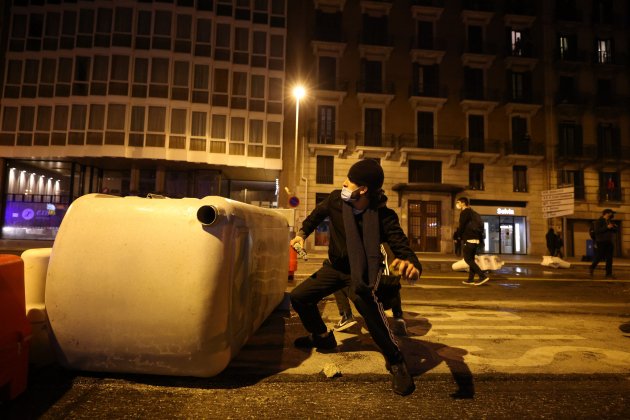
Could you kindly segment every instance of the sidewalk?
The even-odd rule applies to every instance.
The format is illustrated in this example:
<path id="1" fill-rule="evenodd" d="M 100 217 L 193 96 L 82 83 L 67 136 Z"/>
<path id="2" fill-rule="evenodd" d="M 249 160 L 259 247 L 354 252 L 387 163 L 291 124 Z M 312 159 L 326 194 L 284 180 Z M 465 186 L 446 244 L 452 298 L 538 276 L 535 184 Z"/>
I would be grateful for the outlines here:
<path id="1" fill-rule="evenodd" d="M 35 240 L 12 240 L 0 239 L 0 253 L 7 253 L 19 255 L 25 250 L 35 248 L 48 248 L 53 246 L 53 241 Z M 499 259 L 509 265 L 528 264 L 540 264 L 542 260 L 542 255 L 520 255 L 498 254 L 487 254 L 490 255 L 497 255 Z M 452 263 L 463 258 L 451 253 L 416 253 L 421 262 L 431 262 Z M 317 250 L 307 250 L 309 261 L 316 262 L 320 262 L 327 258 L 327 251 Z M 573 265 L 582 266 L 586 266 L 590 265 L 590 261 L 582 261 L 580 257 L 567 257 L 563 259 Z M 630 258 L 624 257 L 614 257 L 614 266 L 621 266 L 630 267 Z M 298 260 L 298 267 L 305 264 L 302 260 Z"/>
<path id="2" fill-rule="evenodd" d="M 507 265 L 532 264 L 540 265 L 543 255 L 485 254 L 481 255 L 495 255 Z M 422 253 L 416 252 L 421 263 L 428 262 L 453 263 L 463 258 L 451 253 Z M 308 255 L 309 261 L 313 260 L 322 261 L 327 258 L 327 251 L 321 251 L 308 251 Z M 562 259 L 576 266 L 587 266 L 592 263 L 589 261 L 582 261 L 580 257 L 566 257 Z M 614 257 L 614 266 L 621 266 L 630 267 L 630 258 L 622 257 Z M 303 260 L 299 260 L 298 265 L 303 264 Z M 600 266 L 604 263 L 600 261 Z"/>

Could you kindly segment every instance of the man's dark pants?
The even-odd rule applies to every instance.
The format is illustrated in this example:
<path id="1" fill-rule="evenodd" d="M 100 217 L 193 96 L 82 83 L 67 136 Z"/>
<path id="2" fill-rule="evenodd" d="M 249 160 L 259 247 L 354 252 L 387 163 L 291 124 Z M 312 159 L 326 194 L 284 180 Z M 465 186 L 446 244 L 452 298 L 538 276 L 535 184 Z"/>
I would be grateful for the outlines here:
<path id="1" fill-rule="evenodd" d="M 468 280 L 471 281 L 474 279 L 475 274 L 479 276 L 479 279 L 484 279 L 486 276 L 480 268 L 475 261 L 475 257 L 479 244 L 467 242 L 465 242 L 463 249 L 464 260 L 468 264 L 469 268 L 469 276 Z"/>
<path id="2" fill-rule="evenodd" d="M 291 302 L 294 309 L 298 314 L 306 330 L 313 334 L 324 334 L 329 330 L 323 321 L 317 305 L 319 301 L 340 289 L 350 285 L 350 275 L 342 273 L 325 263 L 319 271 L 296 287 L 290 294 Z M 381 350 L 389 364 L 396 364 L 403 361 L 403 357 L 388 326 L 385 314 L 373 293 L 358 295 L 350 293 L 350 298 L 363 318 L 374 341 Z"/>
<path id="3" fill-rule="evenodd" d="M 608 241 L 598 241 L 596 251 L 595 257 L 591 265 L 590 270 L 593 271 L 601 260 L 605 260 L 605 266 L 606 276 L 612 276 L 613 255 L 614 247 L 613 243 Z"/>

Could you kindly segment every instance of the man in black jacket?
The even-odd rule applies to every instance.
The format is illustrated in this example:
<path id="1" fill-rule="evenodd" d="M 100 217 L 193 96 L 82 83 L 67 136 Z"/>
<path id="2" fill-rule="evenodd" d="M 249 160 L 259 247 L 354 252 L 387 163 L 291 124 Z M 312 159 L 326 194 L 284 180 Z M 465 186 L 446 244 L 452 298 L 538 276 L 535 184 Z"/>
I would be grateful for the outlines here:
<path id="1" fill-rule="evenodd" d="M 328 330 L 323 321 L 317 305 L 323 298 L 345 287 L 349 287 L 349 296 L 362 316 L 371 335 L 386 359 L 386 365 L 392 374 L 392 388 L 397 394 L 408 395 L 416 389 L 413 379 L 409 373 L 403 356 L 390 330 L 381 304 L 375 296 L 382 266 L 380 243 L 387 242 L 396 257 L 390 266 L 400 273 L 403 279 L 416 280 L 420 276 L 422 267 L 414 252 L 408 247 L 408 240 L 400 226 L 397 215 L 393 210 L 386 207 L 386 198 L 381 190 L 384 178 L 383 170 L 376 161 L 366 159 L 355 163 L 350 169 L 342 190 L 334 190 L 323 202 L 318 205 L 304 221 L 300 230 L 290 244 L 298 243 L 303 246 L 304 241 L 327 216 L 330 220 L 330 238 L 328 256 L 321 269 L 295 288 L 290 295 L 292 305 L 310 335 L 295 340 L 295 346 L 302 348 L 334 349 L 337 345 L 333 332 Z"/>
<path id="2" fill-rule="evenodd" d="M 469 267 L 469 278 L 462 283 L 468 285 L 479 286 L 489 281 L 489 277 L 485 275 L 476 262 L 475 257 L 478 249 L 483 240 L 483 225 L 480 215 L 470 208 L 468 198 L 464 197 L 459 197 L 456 202 L 456 208 L 460 210 L 459 225 L 455 235 L 460 237 L 463 243 L 463 251 L 464 259 Z M 475 275 L 478 275 L 479 281 L 475 282 L 474 279 Z"/>
<path id="3" fill-rule="evenodd" d="M 616 224 L 612 222 L 615 212 L 611 209 L 604 209 L 600 218 L 594 222 L 594 228 L 593 228 L 596 244 L 596 255 L 589 269 L 591 277 L 593 276 L 595 268 L 602 259 L 605 261 L 606 278 L 614 278 L 612 271 L 613 261 L 614 243 L 615 235 L 618 229 Z"/>

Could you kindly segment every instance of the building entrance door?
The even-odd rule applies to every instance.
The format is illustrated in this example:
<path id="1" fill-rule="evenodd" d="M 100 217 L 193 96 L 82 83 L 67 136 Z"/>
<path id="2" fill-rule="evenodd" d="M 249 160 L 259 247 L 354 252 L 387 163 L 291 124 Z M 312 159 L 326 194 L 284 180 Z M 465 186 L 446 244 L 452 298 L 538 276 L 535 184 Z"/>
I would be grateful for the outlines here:
<path id="1" fill-rule="evenodd" d="M 441 203 L 438 201 L 409 201 L 408 206 L 409 223 L 408 228 L 408 236 L 412 250 L 418 252 L 440 252 L 441 210 Z"/>
<path id="2" fill-rule="evenodd" d="M 500 249 L 501 247 L 500 254 L 510 254 L 514 253 L 513 249 L 514 249 L 514 223 L 500 223 Z"/>

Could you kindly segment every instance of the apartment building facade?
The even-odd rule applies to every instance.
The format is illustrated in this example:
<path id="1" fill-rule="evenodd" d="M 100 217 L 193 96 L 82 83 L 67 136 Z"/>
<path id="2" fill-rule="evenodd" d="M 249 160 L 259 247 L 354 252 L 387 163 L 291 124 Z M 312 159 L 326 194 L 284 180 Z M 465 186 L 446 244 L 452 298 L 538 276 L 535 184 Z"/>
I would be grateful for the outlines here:
<path id="1" fill-rule="evenodd" d="M 630 245 L 623 224 L 628 210 L 623 193 L 628 181 L 628 154 L 630 122 L 628 118 L 628 6 L 623 1 L 484 1 L 432 0 L 390 1 L 312 0 L 289 3 L 288 74 L 308 87 L 309 95 L 300 102 L 298 142 L 294 140 L 289 120 L 295 117 L 295 104 L 286 103 L 285 151 L 298 144 L 299 172 L 291 175 L 288 166 L 283 172 L 297 181 L 296 194 L 302 196 L 300 219 L 344 179 L 349 167 L 360 158 L 378 159 L 386 174 L 384 189 L 416 252 L 453 252 L 452 237 L 458 215 L 454 208 L 455 197 L 467 196 L 486 223 L 485 252 L 504 254 L 542 254 L 546 252 L 544 237 L 549 225 L 564 231 L 567 255 L 585 255 L 588 224 L 608 206 L 617 210 L 621 231 L 617 251 L 626 254 Z M 575 186 L 575 212 L 563 218 L 543 219 L 541 192 L 567 185 Z M 321 225 L 310 246 L 325 246 L 327 239 L 326 225 Z"/>
<path id="2" fill-rule="evenodd" d="M 276 206 L 279 174 L 282 166 L 283 96 L 285 80 L 286 0 L 93 0 L 13 0 L 4 4 L 2 90 L 0 105 L 0 153 L 4 239 L 52 239 L 69 204 L 80 195 L 93 192 L 126 195 L 161 194 L 170 197 L 220 195 L 268 207 Z"/>

